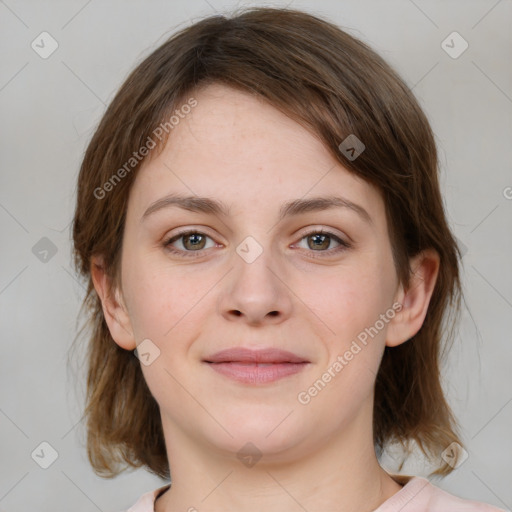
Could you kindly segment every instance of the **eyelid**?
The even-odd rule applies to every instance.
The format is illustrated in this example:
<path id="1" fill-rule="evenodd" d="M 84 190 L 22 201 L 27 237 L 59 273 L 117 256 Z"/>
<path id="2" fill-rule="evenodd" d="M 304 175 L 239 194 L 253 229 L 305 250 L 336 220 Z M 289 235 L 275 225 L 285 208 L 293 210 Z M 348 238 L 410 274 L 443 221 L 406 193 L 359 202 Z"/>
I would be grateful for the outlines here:
<path id="1" fill-rule="evenodd" d="M 308 235 L 315 234 L 324 234 L 341 239 L 346 238 L 350 238 L 341 232 L 339 232 L 333 228 L 327 227 L 320 225 L 314 225 L 303 229 L 306 230 L 296 235 L 301 237 L 301 239 Z"/>

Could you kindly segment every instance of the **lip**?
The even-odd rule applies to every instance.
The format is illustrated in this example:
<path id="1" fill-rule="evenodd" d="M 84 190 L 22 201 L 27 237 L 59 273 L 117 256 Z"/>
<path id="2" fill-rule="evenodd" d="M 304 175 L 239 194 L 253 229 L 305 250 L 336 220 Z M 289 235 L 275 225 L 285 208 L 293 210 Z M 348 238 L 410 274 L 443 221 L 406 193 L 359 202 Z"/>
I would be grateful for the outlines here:
<path id="1" fill-rule="evenodd" d="M 309 361 L 291 352 L 272 348 L 260 349 L 254 350 L 242 347 L 236 347 L 223 350 L 205 358 L 204 362 L 217 363 L 235 362 L 242 363 L 258 363 L 265 364 L 288 363 L 303 363 Z"/>
<path id="2" fill-rule="evenodd" d="M 227 377 L 239 382 L 250 384 L 263 384 L 276 381 L 286 377 L 291 376 L 303 370 L 309 363 L 311 362 L 291 352 L 271 348 L 265 349 L 253 350 L 241 347 L 237 347 L 220 351 L 202 360 L 211 368 L 215 371 Z"/>

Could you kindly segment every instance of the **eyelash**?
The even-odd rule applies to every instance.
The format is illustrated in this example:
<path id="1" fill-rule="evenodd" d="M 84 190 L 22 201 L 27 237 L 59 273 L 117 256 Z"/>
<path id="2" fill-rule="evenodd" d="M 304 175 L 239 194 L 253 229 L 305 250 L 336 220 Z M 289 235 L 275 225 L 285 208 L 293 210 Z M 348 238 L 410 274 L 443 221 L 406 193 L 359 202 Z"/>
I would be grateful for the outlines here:
<path id="1" fill-rule="evenodd" d="M 308 237 L 314 235 L 326 235 L 340 244 L 337 248 L 325 251 L 318 251 L 310 250 L 312 258 L 320 258 L 334 255 L 351 248 L 351 244 L 341 239 L 332 232 L 321 229 L 320 230 L 316 229 L 306 233 L 300 238 L 299 242 Z M 212 238 L 207 235 L 197 230 L 186 230 L 175 235 L 167 239 L 163 244 L 165 248 L 174 254 L 185 257 L 199 257 L 204 255 L 204 250 L 190 251 L 186 251 L 175 249 L 171 244 L 176 241 L 185 236 L 193 234 L 196 234 Z M 325 256 L 321 254 L 314 254 L 316 253 L 327 253 L 327 255 Z"/>

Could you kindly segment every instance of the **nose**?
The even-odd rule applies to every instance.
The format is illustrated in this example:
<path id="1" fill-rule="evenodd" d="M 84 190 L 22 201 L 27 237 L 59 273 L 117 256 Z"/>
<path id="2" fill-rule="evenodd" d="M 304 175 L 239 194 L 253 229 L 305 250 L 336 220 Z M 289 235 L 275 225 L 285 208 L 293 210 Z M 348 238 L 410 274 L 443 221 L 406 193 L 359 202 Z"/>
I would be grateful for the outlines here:
<path id="1" fill-rule="evenodd" d="M 226 277 L 219 301 L 220 312 L 227 320 L 240 322 L 255 326 L 267 323 L 277 324 L 282 322 L 291 315 L 293 306 L 290 287 L 286 283 L 286 273 L 279 267 L 279 263 L 272 255 L 270 249 L 266 249 L 253 261 L 244 259 L 237 252 L 233 258 L 233 269 Z"/>

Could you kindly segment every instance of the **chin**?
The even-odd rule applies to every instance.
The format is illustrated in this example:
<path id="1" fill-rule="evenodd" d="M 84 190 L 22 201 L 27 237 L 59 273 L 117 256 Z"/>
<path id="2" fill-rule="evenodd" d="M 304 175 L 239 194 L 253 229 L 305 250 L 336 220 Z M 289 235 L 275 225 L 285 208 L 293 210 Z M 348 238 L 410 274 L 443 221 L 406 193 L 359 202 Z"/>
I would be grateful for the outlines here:
<path id="1" fill-rule="evenodd" d="M 220 448 L 237 453 L 244 448 L 247 444 L 254 445 L 255 449 L 266 455 L 278 455 L 300 444 L 303 440 L 308 438 L 307 422 L 303 418 L 299 418 L 299 414 L 290 407 L 263 407 L 252 408 L 248 407 L 238 413 L 230 414 L 222 420 L 218 418 L 221 423 L 225 425 L 232 437 L 224 435 L 220 438 L 210 440 Z M 211 436 L 211 431 L 207 431 L 207 435 Z M 246 449 L 251 450 L 250 445 Z"/>

